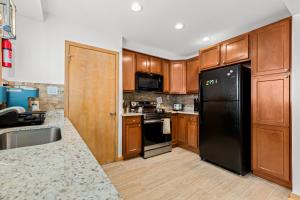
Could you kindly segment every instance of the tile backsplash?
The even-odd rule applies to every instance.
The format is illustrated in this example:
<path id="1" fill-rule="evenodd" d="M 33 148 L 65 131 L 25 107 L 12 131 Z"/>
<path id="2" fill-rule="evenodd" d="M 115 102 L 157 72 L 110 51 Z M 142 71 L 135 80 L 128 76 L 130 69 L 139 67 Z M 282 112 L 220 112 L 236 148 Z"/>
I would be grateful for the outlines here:
<path id="1" fill-rule="evenodd" d="M 39 83 L 19 82 L 10 82 L 4 81 L 4 83 L 8 83 L 10 85 L 21 86 L 25 86 L 37 88 L 39 89 L 39 93 L 40 109 L 44 111 L 50 111 L 59 110 L 64 108 L 64 85 L 62 84 L 51 84 Z M 49 93 L 49 89 L 51 89 L 52 93 L 48 94 Z M 57 90 L 54 89 L 58 88 L 57 89 Z"/>
<path id="2" fill-rule="evenodd" d="M 131 101 L 156 101 L 157 96 L 158 97 L 162 97 L 163 102 L 163 106 L 167 108 L 168 109 L 172 109 L 174 103 L 180 103 L 184 104 L 184 109 L 188 111 L 190 111 L 194 109 L 194 98 L 197 98 L 198 96 L 197 94 L 181 95 L 166 94 L 149 92 L 134 92 L 132 93 L 123 93 L 123 98 L 124 102 L 128 104 Z"/>

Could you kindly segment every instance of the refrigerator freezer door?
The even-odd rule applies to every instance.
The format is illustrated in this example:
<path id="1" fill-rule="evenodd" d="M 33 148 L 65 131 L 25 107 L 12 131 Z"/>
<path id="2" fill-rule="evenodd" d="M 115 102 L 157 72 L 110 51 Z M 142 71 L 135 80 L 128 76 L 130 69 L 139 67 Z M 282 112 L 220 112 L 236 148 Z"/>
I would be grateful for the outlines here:
<path id="1" fill-rule="evenodd" d="M 215 101 L 213 102 L 203 102 L 203 111 L 201 124 L 200 139 L 200 154 L 201 158 L 210 162 L 214 163 L 232 171 L 242 174 L 241 149 L 241 142 L 239 119 L 239 101 L 229 101 L 227 102 Z"/>
<path id="2" fill-rule="evenodd" d="M 239 100 L 239 92 L 238 94 L 239 89 L 240 65 L 235 65 L 233 66 L 211 70 L 203 72 L 200 75 L 200 83 L 202 95 L 203 99 L 200 100 L 204 101 L 234 101 Z"/>

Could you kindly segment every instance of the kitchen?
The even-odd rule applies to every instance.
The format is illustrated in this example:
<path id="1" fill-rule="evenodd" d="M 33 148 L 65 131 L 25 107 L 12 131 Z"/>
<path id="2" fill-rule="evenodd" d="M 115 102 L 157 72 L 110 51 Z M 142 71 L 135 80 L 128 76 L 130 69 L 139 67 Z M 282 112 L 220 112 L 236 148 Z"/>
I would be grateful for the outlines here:
<path id="1" fill-rule="evenodd" d="M 66 13 L 70 1 L 38 1 L 38 4 L 16 0 L 16 38 L 10 39 L 13 47 L 2 48 L 13 51 L 11 68 L 2 61 L 1 83 L 5 86 L 1 95 L 0 125 L 7 126 L 0 129 L 2 147 L 0 151 L 1 184 L 0 199 L 108 199 L 252 199 L 297 199 L 299 192 L 298 156 L 297 135 L 298 104 L 297 79 L 299 20 L 297 5 L 292 1 L 273 0 L 265 3 L 231 1 L 221 5 L 228 9 L 220 10 L 215 25 L 208 25 L 206 20 L 189 20 L 191 16 L 213 16 L 204 10 L 213 9 L 216 2 L 193 2 L 188 6 L 192 15 L 180 0 L 174 2 L 174 8 L 186 10 L 178 20 L 171 17 L 174 13 L 169 11 L 168 23 L 162 19 L 161 32 L 148 32 L 149 28 L 133 30 L 133 26 L 145 24 L 146 19 L 152 28 L 159 26 L 152 21 L 164 16 L 160 9 L 156 12 L 154 8 L 159 8 L 159 2 L 119 2 L 91 1 L 89 6 L 78 2 Z M 251 12 L 242 9 L 238 11 L 244 20 L 231 16 L 227 16 L 230 21 L 224 22 L 221 16 L 234 9 L 234 5 L 247 6 Z M 7 146 L 8 137 L 21 138 L 16 146 Z M 85 19 L 76 14 L 83 7 L 90 11 Z M 39 91 L 26 97 L 21 103 L 12 98 L 15 93 L 18 99 L 35 91 Z M 114 10 L 115 18 L 106 23 L 109 10 Z M 208 32 L 194 29 L 199 22 Z M 200 42 L 189 44 L 191 38 L 195 39 L 200 37 Z M 229 28 L 231 22 L 236 22 L 237 29 Z M 21 106 L 27 111 L 15 109 L 14 106 Z M 32 13 L 32 8 L 43 11 Z M 163 6 L 173 4 L 167 0 Z M 196 13 L 197 9 L 202 9 L 202 14 Z M 96 11 L 100 6 L 103 12 Z M 225 35 L 217 37 L 222 31 Z M 119 27 L 125 32 L 118 32 Z"/>

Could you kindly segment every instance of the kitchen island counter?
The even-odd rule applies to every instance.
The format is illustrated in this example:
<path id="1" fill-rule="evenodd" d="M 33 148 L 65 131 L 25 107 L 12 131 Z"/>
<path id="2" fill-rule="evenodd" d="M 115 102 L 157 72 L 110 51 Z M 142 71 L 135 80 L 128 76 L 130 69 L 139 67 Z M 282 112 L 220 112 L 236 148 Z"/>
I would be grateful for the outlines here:
<path id="1" fill-rule="evenodd" d="M 62 132 L 62 139 L 56 142 L 40 145 L 4 150 L 0 150 L 0 199 L 10 200 L 23 199 L 121 199 L 119 194 L 82 139 L 72 124 L 68 119 L 63 117 L 63 111 L 47 113 L 45 124 L 46 125 L 5 129 L 0 129 L 0 134 L 16 130 L 24 130 L 57 126 L 61 128 Z"/>

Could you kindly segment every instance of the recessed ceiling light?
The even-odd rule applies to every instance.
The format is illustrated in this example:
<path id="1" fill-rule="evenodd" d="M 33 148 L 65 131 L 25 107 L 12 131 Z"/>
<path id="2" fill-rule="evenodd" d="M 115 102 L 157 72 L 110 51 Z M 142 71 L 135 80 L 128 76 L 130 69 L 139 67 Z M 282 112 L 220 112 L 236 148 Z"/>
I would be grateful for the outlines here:
<path id="1" fill-rule="evenodd" d="M 134 2 L 133 4 L 132 2 L 131 8 L 134 12 L 138 12 L 142 11 L 142 5 L 140 3 L 136 2 Z"/>
<path id="2" fill-rule="evenodd" d="M 202 40 L 205 42 L 209 41 L 211 39 L 208 37 L 204 37 Z"/>
<path id="3" fill-rule="evenodd" d="M 184 28 L 184 24 L 182 23 L 176 23 L 175 25 L 175 29 L 180 30 Z"/>

